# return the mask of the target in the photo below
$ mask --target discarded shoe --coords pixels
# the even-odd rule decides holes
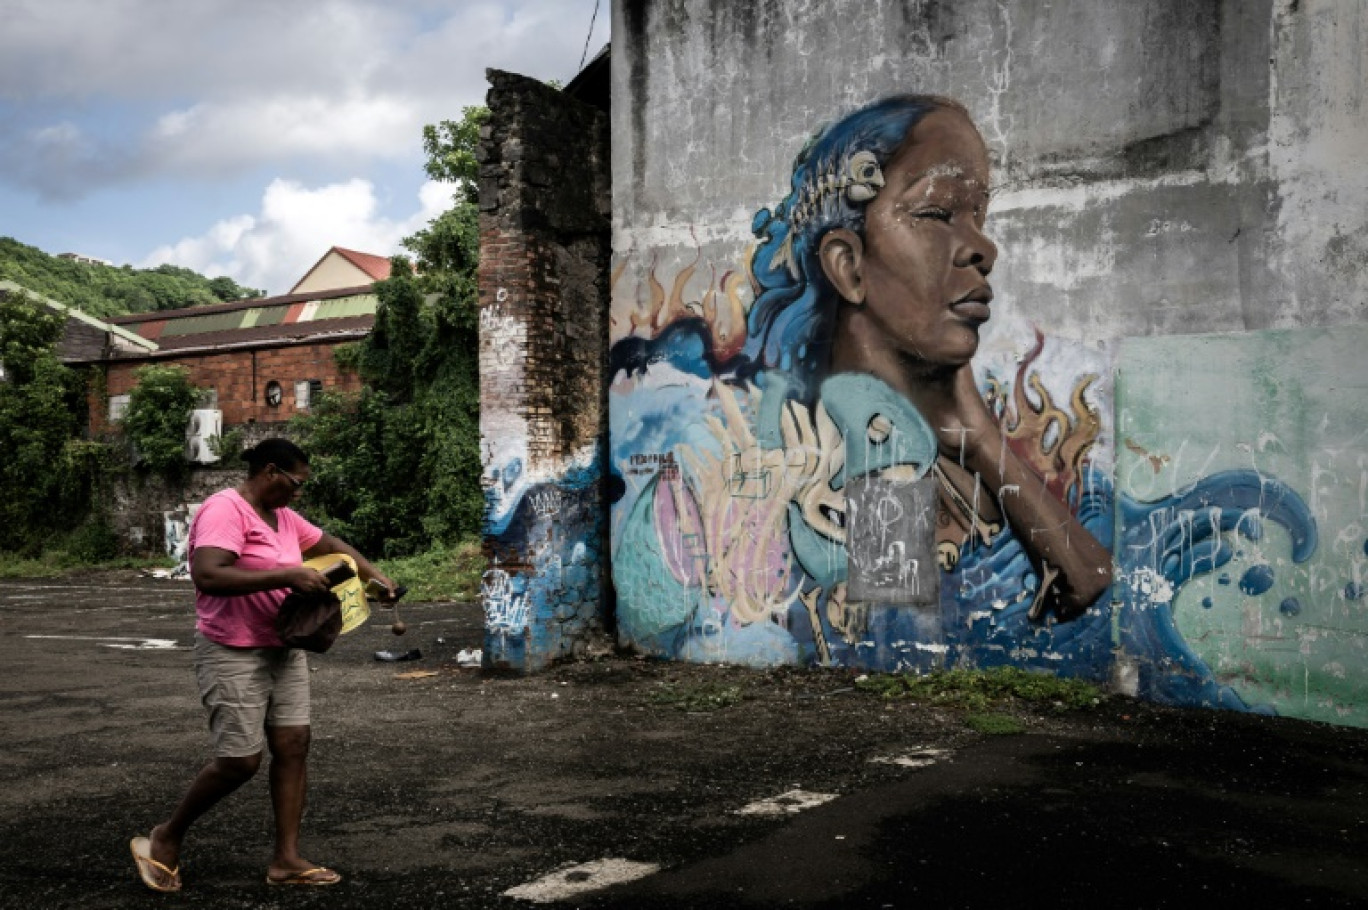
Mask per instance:
[[[389,662],[417,660],[422,658],[422,652],[418,649],[412,649],[407,651],[387,650],[378,651],[374,653],[374,660]]]
[[[150,856],[150,838],[139,836],[131,840],[130,847],[139,876],[145,885],[152,890],[165,893],[178,892],[182,886],[178,868],[170,869]]]
[[[458,652],[456,658],[457,666],[465,668],[479,668],[482,664],[482,649],[463,649]]]

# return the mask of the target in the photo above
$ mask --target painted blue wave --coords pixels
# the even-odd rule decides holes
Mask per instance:
[[[1108,680],[1113,662],[1111,595],[1104,591],[1084,614],[1068,622],[1034,622],[1027,616],[1039,581],[1024,548],[1008,525],[988,548],[976,543],[966,550],[954,572],[942,576],[941,606],[952,665],[987,668],[1010,665],[1098,682]],[[1098,540],[1106,544],[1113,540],[1113,489],[1109,477],[1089,468],[1077,498],[1077,520]]]
[[[1216,473],[1175,494],[1155,502],[1140,502],[1122,494],[1119,503],[1121,529],[1115,556],[1120,571],[1114,589],[1117,599],[1121,651],[1139,664],[1139,696],[1167,704],[1215,707],[1272,714],[1272,706],[1247,704],[1233,688],[1219,683],[1208,665],[1188,646],[1174,623],[1171,599],[1158,601],[1143,586],[1162,576],[1175,597],[1181,586],[1196,575],[1208,573],[1226,565],[1236,553],[1224,535],[1233,531],[1251,540],[1261,539],[1266,520],[1282,525],[1290,535],[1293,561],[1300,563],[1312,556],[1318,544],[1316,522],[1299,494],[1280,481],[1249,470]]]

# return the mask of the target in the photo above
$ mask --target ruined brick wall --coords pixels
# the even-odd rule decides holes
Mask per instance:
[[[606,539],[605,510],[600,488],[606,428],[605,371],[611,208],[607,116],[534,79],[490,70],[489,119],[481,134],[480,213],[481,255],[479,274],[482,456],[488,504],[485,537],[492,564],[485,578],[486,658],[491,665],[534,670],[562,656],[578,653],[604,624]]]
[[[275,423],[287,421],[300,411],[296,397],[296,382],[318,380],[325,391],[359,391],[361,383],[355,373],[341,370],[335,361],[333,344],[302,344],[271,348],[150,361],[115,362],[108,364],[104,392],[93,391],[90,407],[92,433],[97,434],[109,430],[107,397],[128,394],[136,384],[134,372],[148,362],[186,366],[192,385],[216,390],[225,427],[253,423]],[[265,388],[270,381],[279,382],[282,392],[281,404],[273,407],[266,403]]]

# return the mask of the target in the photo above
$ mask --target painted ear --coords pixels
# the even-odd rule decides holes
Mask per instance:
[[[864,303],[865,295],[862,273],[863,241],[857,234],[847,228],[836,228],[826,233],[820,241],[819,254],[824,273],[832,285],[845,301],[856,305]]]

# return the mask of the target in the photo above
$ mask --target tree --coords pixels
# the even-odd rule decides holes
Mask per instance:
[[[65,320],[44,306],[21,294],[6,297],[0,304],[0,360],[5,366],[5,381],[0,384],[0,450],[6,454],[0,461],[0,549],[36,553],[52,535],[74,527],[89,509],[91,489],[85,478],[68,473],[67,447],[79,430],[85,387],[82,377],[59,361],[55,348]]]
[[[326,395],[312,413],[300,419],[301,440],[311,455],[312,473],[304,508],[362,549],[392,556],[408,555],[479,533],[485,501],[480,481],[478,341],[476,270],[478,262],[478,210],[474,203],[475,148],[487,110],[467,107],[462,120],[425,127],[423,134],[429,176],[462,183],[461,194],[449,209],[403,243],[417,257],[417,276],[402,257],[394,260],[391,278],[376,285],[379,300],[375,327],[354,356],[364,386],[359,396]]]
[[[0,237],[0,278],[10,280],[32,291],[101,318],[137,312],[182,308],[261,295],[253,289],[244,288],[227,278],[208,279],[186,268],[164,264],[152,269],[139,269],[79,263],[53,256],[8,237]]]
[[[485,106],[468,106],[463,109],[462,119],[458,121],[444,120],[434,125],[426,125],[423,129],[423,149],[428,158],[424,170],[431,179],[461,184],[461,194],[466,203],[478,202],[478,164],[476,153],[481,128],[490,114]]]
[[[128,409],[122,421],[123,428],[137,455],[137,463],[140,468],[172,480],[182,479],[188,472],[189,465],[185,457],[185,434],[190,412],[200,400],[203,391],[190,383],[187,369],[179,365],[164,365],[150,364],[139,368],[134,373],[136,384],[130,393]]]
[[[265,291],[240,286],[228,276],[219,276],[208,280],[208,288],[215,297],[222,301],[228,302],[246,298],[251,298],[264,296]]]

